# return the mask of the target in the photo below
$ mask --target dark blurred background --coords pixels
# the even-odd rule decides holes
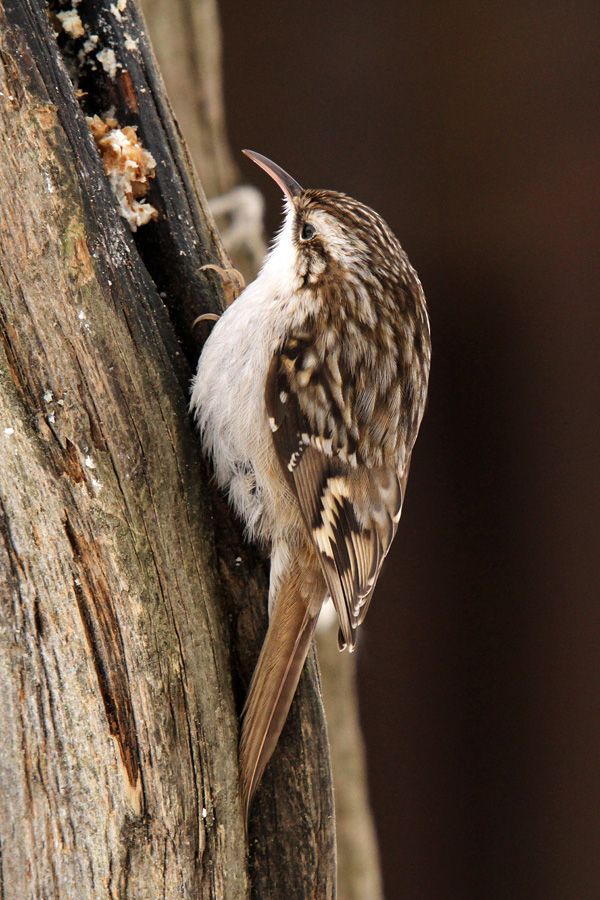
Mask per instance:
[[[434,348],[429,405],[417,444],[400,531],[361,635],[359,665],[362,718],[368,749],[371,791],[380,842],[386,895],[391,900],[517,900],[585,900],[600,897],[600,608],[599,524],[600,300],[598,287],[600,150],[600,9],[595,2],[311,3],[221,0],[227,109],[231,146],[256,148],[282,165],[305,186],[340,189],[375,207],[393,227],[419,273],[429,302]],[[276,186],[240,156],[240,169],[268,196],[270,230],[279,222],[281,201]]]

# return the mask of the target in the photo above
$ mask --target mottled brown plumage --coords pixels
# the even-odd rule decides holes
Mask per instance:
[[[192,400],[219,482],[229,489],[231,500],[248,525],[249,533],[271,547],[270,626],[245,705],[240,746],[241,790],[246,822],[255,789],[279,737],[301,672],[321,606],[330,595],[340,622],[340,647],[355,647],[356,629],[365,616],[380,570],[398,525],[411,456],[426,401],[430,356],[429,327],[422,287],[396,237],[377,214],[359,202],[334,191],[304,191],[293,179],[263,156],[248,154],[278,181],[287,197],[286,222],[261,273],[216,325],[200,360]]]

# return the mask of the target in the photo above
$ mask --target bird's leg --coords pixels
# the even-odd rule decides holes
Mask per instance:
[[[212,264],[208,264],[200,267],[200,271],[212,270],[221,278],[227,305],[228,308],[245,288],[245,282],[241,273],[236,268],[225,268]],[[216,321],[220,318],[220,314],[210,313],[206,313],[194,319],[193,328],[200,322],[205,321]]]

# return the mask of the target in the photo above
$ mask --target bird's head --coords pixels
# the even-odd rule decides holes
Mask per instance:
[[[306,190],[282,168],[261,154],[244,149],[245,154],[268,173],[283,191],[286,201],[286,219],[274,248],[274,253],[285,244],[286,256],[305,286],[316,286],[327,280],[357,279],[393,289],[395,281],[402,283],[406,276],[407,260],[396,237],[382,218],[370,208],[344,194],[327,190]]]

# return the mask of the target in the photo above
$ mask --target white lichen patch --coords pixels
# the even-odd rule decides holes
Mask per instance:
[[[83,321],[84,320],[86,319],[86,315],[84,311],[83,310],[79,310],[81,311],[78,314],[78,318]]]
[[[4,434],[8,436],[10,436],[14,434],[15,432],[14,428],[10,427],[6,427],[4,430]]]
[[[120,12],[124,11],[127,5],[128,0],[117,0],[117,7]]]
[[[116,4],[111,4],[110,9],[111,12],[119,22],[121,22],[123,18],[121,12]]]
[[[124,43],[125,48],[130,51],[136,51],[138,46],[138,41],[133,39],[127,32],[124,35],[125,40]]]
[[[86,466],[90,469],[95,469],[96,465],[90,455],[86,456],[84,461]]]
[[[88,54],[92,52],[96,47],[98,43],[99,39],[98,35],[92,34],[84,43],[82,49],[83,54]]]
[[[43,398],[46,403],[49,403],[53,401],[53,392],[49,389],[44,392]]]
[[[132,231],[158,217],[158,211],[150,204],[140,200],[149,190],[150,179],[155,177],[156,162],[150,153],[142,145],[137,134],[137,127],[131,126],[119,127],[117,121],[111,118],[102,119],[98,116],[86,118],[102,158],[103,166],[119,205],[120,214],[128,221]]]
[[[115,78],[119,67],[114,50],[110,48],[106,48],[96,53],[96,58],[111,79]]]
[[[59,20],[60,20],[63,30],[73,38],[76,39],[82,37],[85,32],[80,16],[75,9],[70,9],[56,14]]]

